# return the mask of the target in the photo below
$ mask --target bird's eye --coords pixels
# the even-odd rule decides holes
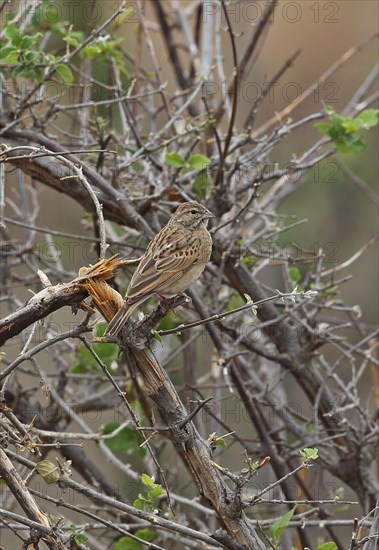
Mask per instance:
[[[195,210],[191,210],[191,214],[193,215],[197,214],[197,211]]]

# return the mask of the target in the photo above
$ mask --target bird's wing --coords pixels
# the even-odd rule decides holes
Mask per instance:
[[[171,234],[170,241],[165,244],[157,242],[155,239],[151,242],[146,252],[132,278],[127,293],[127,300],[132,301],[144,295],[150,295],[161,291],[181,278],[184,272],[197,262],[199,258],[199,252],[201,245],[201,239],[196,235],[186,235],[185,239],[181,234]]]

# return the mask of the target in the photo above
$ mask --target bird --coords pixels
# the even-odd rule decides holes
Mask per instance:
[[[126,293],[123,305],[109,323],[104,336],[116,337],[124,326],[132,313],[138,306],[150,297],[154,295],[169,297],[184,293],[201,275],[210,259],[212,248],[212,237],[207,229],[208,221],[215,216],[204,206],[198,202],[190,201],[182,204],[178,207],[166,225],[160,230],[149,244],[133,275]]]

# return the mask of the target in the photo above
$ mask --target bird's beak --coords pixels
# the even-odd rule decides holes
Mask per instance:
[[[203,218],[206,219],[212,218],[215,217],[207,208],[203,214]]]

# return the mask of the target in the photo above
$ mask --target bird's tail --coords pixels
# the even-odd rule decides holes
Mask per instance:
[[[126,300],[122,306],[118,311],[109,324],[105,332],[104,336],[117,336],[126,323],[130,316],[134,310],[139,304],[139,301],[131,304]]]

